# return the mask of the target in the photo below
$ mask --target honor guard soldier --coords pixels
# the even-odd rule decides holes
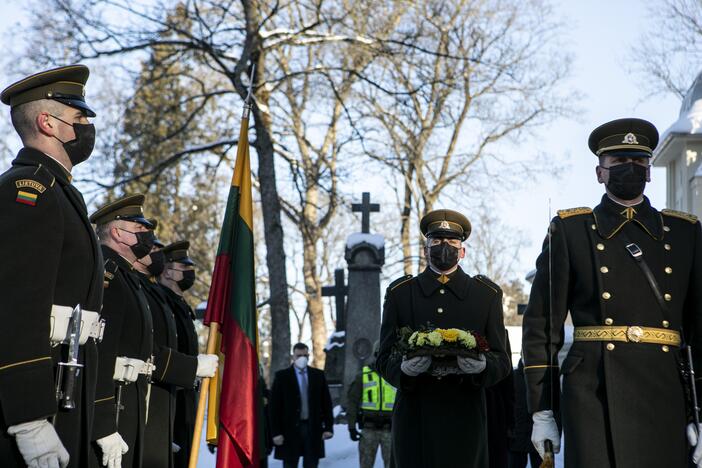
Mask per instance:
[[[380,350],[377,360],[377,368],[381,376],[397,389],[392,424],[393,461],[398,468],[488,467],[487,428],[484,388],[502,380],[510,371],[510,359],[506,351],[501,289],[486,277],[479,275],[471,277],[457,265],[465,255],[463,243],[472,231],[468,219],[460,213],[449,210],[435,210],[422,217],[420,228],[426,239],[425,254],[429,266],[416,277],[406,276],[391,283],[386,292],[381,330]],[[477,358],[457,357],[456,370],[448,375],[429,374],[432,358],[428,356],[407,358],[398,350],[399,332],[406,327],[415,331],[428,327],[455,328],[477,332],[485,337],[490,349]]]
[[[597,207],[561,210],[553,220],[537,264],[537,270],[523,324],[523,353],[528,405],[534,421],[532,441],[543,457],[545,441],[550,440],[557,452],[560,438],[555,420],[562,417],[566,466],[607,468],[688,467],[688,462],[686,392],[680,373],[681,343],[690,344],[699,358],[702,317],[702,235],[697,217],[686,213],[655,209],[643,194],[646,183],[650,181],[650,157],[658,142],[658,134],[651,122],[630,118],[608,122],[590,133],[589,148],[600,159],[596,171],[598,182],[605,185],[605,194]],[[557,354],[563,343],[563,323],[570,312],[574,327],[574,342],[560,368],[562,390],[560,384]],[[689,426],[690,442],[699,446],[694,426]]]
[[[149,417],[145,431],[145,446],[150,448],[144,452],[143,463],[146,468],[168,468],[173,466],[173,437],[177,390],[181,388],[190,389],[194,388],[197,377],[213,377],[218,365],[218,355],[204,355],[192,356],[178,351],[177,328],[173,311],[164,291],[155,281],[163,271],[165,264],[164,245],[157,238],[151,252],[148,256],[138,259],[134,266],[139,273],[139,279],[148,301],[153,320],[154,362],[156,370],[153,375],[149,407]],[[155,230],[158,224],[157,220],[149,219]]]
[[[192,287],[196,277],[193,260],[189,257],[188,250],[191,244],[187,241],[177,241],[163,248],[166,263],[165,268],[159,277],[159,281],[173,312],[176,324],[179,352],[197,358],[199,353],[198,338],[194,323],[195,315],[182,294]],[[190,455],[191,444],[195,426],[195,415],[197,407],[197,390],[192,387],[182,389],[177,392],[174,435],[174,442],[180,448],[175,454],[175,468],[187,467]],[[203,372],[208,371],[207,362],[210,358],[202,358],[209,355],[202,355],[198,358],[201,363]],[[210,371],[214,372],[217,364],[215,362]]]
[[[88,68],[79,64],[50,70],[27,77],[11,85],[0,94],[0,101],[10,106],[12,123],[24,145],[12,165],[0,178],[0,253],[3,263],[0,273],[0,458],[2,467],[48,466],[86,467],[93,414],[97,366],[96,340],[101,336],[99,313],[102,300],[102,256],[88,219],[83,196],[72,184],[71,170],[90,156],[95,140],[95,129],[87,118],[96,116],[84,100],[84,87],[89,75]]]
[[[147,300],[134,267],[137,260],[149,254],[154,244],[153,226],[143,215],[144,195],[134,195],[121,198],[102,207],[89,217],[95,225],[105,261],[104,301],[102,315],[106,322],[106,328],[103,339],[98,348],[100,360],[99,380],[112,384],[105,394],[97,395],[95,410],[94,437],[99,442],[94,459],[104,464],[110,463],[126,468],[137,468],[142,466],[144,427],[148,420],[150,383],[154,371],[153,358],[152,319]],[[117,437],[100,443],[104,435],[119,432]],[[120,448],[123,452],[128,448],[119,461],[116,455]]]

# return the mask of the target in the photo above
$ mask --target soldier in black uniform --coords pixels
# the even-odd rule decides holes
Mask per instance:
[[[166,259],[166,267],[160,276],[159,281],[173,311],[177,329],[178,347],[178,352],[194,357],[199,355],[198,338],[193,321],[195,317],[193,311],[183,297],[183,293],[193,286],[195,279],[194,263],[188,254],[189,241],[178,241],[167,246],[163,249]],[[195,424],[195,415],[197,407],[197,390],[191,387],[179,389],[176,396],[176,403],[174,441],[180,448],[175,455],[175,468],[187,467],[190,454],[191,445]]]
[[[659,136],[653,124],[639,119],[619,119],[600,126],[591,133],[588,146],[599,158],[597,178],[607,189],[598,207],[561,210],[551,223],[550,236],[544,243],[524,320],[523,348],[529,410],[533,415],[532,441],[542,455],[545,439],[552,440],[557,450],[560,439],[555,421],[560,409],[564,430],[566,467],[686,467],[688,462],[686,436],[687,417],[685,391],[679,371],[683,339],[699,353],[702,320],[702,234],[696,217],[682,212],[654,209],[643,193],[646,182],[650,181],[650,158]],[[574,325],[574,342],[560,370],[563,379],[561,395],[556,354],[563,344],[563,324],[569,311]],[[697,437],[692,426],[692,443]]]
[[[67,466],[86,467],[92,421],[97,367],[95,340],[99,338],[99,313],[102,300],[102,257],[88,219],[83,197],[71,183],[71,169],[89,157],[93,148],[95,131],[87,119],[96,115],[84,101],[84,87],[90,71],[84,65],[73,65],[43,72],[26,78],[9,86],[0,95],[1,102],[11,106],[12,122],[24,145],[9,169],[0,176],[0,256],[4,265],[0,269],[0,442],[0,463],[3,467],[46,466]],[[76,380],[75,408],[69,411],[57,405],[55,381],[58,362],[68,360],[68,345],[58,345],[68,334],[68,320],[76,304],[83,308],[83,323],[78,358],[83,367]]]
[[[428,214],[421,220],[420,227],[427,240],[425,251],[429,266],[415,278],[408,276],[396,280],[387,288],[381,330],[381,346],[376,365],[382,377],[398,389],[392,423],[393,443],[393,459],[397,467],[446,468],[451,467],[488,468],[487,427],[484,388],[501,380],[509,373],[511,364],[505,345],[506,332],[503,322],[502,295],[500,288],[484,276],[468,276],[457,264],[466,253],[462,243],[469,237],[471,227],[467,219],[459,213],[448,210],[437,210]],[[458,372],[438,378],[428,374],[432,358],[426,356],[407,359],[397,350],[398,332],[403,326],[415,330],[428,326],[476,331],[487,339],[490,350],[477,358],[457,357]]]
[[[99,441],[94,460],[105,463],[105,445],[99,442],[104,435],[118,431],[123,440],[107,440],[107,448],[119,445],[129,448],[121,460],[121,466],[116,458],[112,464],[126,468],[137,468],[142,466],[144,426],[148,417],[148,404],[153,361],[152,319],[147,300],[134,267],[136,260],[149,254],[154,242],[153,225],[143,217],[142,206],[144,202],[143,194],[124,197],[102,207],[89,217],[95,225],[105,261],[104,301],[102,314],[106,322],[105,334],[98,348],[100,358],[99,381],[111,382],[110,389],[103,395],[97,395],[95,411],[94,438]]]
[[[174,314],[164,291],[155,281],[163,271],[165,264],[165,256],[162,250],[164,246],[157,238],[151,253],[134,264],[135,268],[139,273],[140,282],[148,300],[153,320],[154,362],[156,370],[153,375],[149,406],[149,418],[146,425],[144,441],[148,450],[144,451],[143,463],[146,468],[167,468],[173,466],[173,436],[177,388],[193,389],[197,377],[213,377],[218,365],[218,355],[204,355],[192,356],[178,351],[177,330]],[[155,230],[159,222],[153,219],[149,219]]]

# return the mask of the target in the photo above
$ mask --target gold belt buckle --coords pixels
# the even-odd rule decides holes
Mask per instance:
[[[628,341],[636,343],[640,342],[644,334],[644,332],[642,328],[638,326],[631,326],[626,329],[626,334]]]

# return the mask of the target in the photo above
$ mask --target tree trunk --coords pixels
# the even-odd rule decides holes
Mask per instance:
[[[271,325],[271,373],[290,365],[291,341],[289,314],[289,302],[283,230],[281,220],[281,210],[276,182],[274,152],[271,134],[272,123],[269,113],[260,111],[256,105],[253,110],[256,135],[255,147],[258,155],[258,172],[266,248],[266,262],[269,274]],[[256,101],[267,109],[270,96],[264,85],[257,88]],[[265,55],[260,53],[256,62],[257,82],[261,82],[265,74]]]
[[[321,286],[317,267],[318,257],[317,241],[319,237],[318,212],[319,192],[316,185],[306,191],[306,203],[302,211],[304,227],[301,231],[303,240],[303,275],[312,335],[312,345],[313,365],[318,368],[324,368],[325,358],[324,348],[327,340],[327,334],[321,290]]]
[[[413,167],[410,165],[408,172],[405,176],[404,185],[404,196],[403,205],[401,213],[401,238],[403,257],[403,264],[404,274],[407,275],[413,274],[413,268],[411,242],[411,231],[410,226],[412,202],[412,194],[411,185],[413,173]]]

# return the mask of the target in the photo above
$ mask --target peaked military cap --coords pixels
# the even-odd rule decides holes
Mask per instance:
[[[188,255],[188,250],[190,246],[189,241],[183,240],[174,242],[162,249],[163,252],[168,263],[181,263],[187,265],[194,265],[193,260]]]
[[[143,213],[143,204],[146,196],[140,194],[134,195],[126,196],[101,207],[90,216],[90,222],[97,225],[101,225],[116,220],[121,220],[139,223],[149,229],[155,229],[149,220],[145,219]]]
[[[87,117],[96,117],[95,112],[85,103],[85,85],[89,76],[89,69],[83,65],[70,65],[41,72],[22,79],[12,84],[0,93],[0,102],[13,107],[33,101],[44,99],[52,99],[74,108],[81,110]]]
[[[154,227],[151,229],[155,231],[158,227],[159,221],[155,218],[147,218],[147,221]],[[159,247],[157,248],[162,249],[166,246],[165,245],[158,237],[155,237],[154,242],[154,246]]]
[[[590,149],[595,155],[599,156],[605,153],[616,151],[642,152],[647,154],[650,157],[653,151],[658,144],[659,136],[658,132],[654,125],[646,120],[634,118],[625,118],[608,122],[600,126],[593,130],[589,137],[588,144]]]
[[[471,225],[468,219],[462,214],[452,210],[442,209],[432,211],[424,216],[420,222],[420,229],[423,235],[428,238],[433,237],[443,237],[456,238],[465,241],[469,236],[471,232]]]

